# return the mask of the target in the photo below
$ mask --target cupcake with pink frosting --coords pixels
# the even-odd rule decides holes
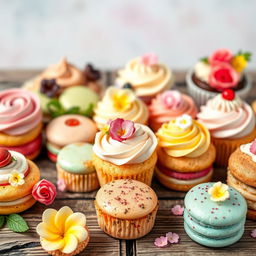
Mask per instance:
[[[153,131],[157,131],[163,123],[166,123],[184,114],[187,114],[194,118],[196,117],[198,111],[196,106],[192,98],[175,90],[169,90],[157,95],[151,102],[149,106],[149,125]]]
[[[42,114],[40,106],[40,102],[37,96],[30,92],[26,91],[22,89],[14,88],[16,89],[5,90],[0,93],[0,147],[3,148],[19,152],[25,156],[30,159],[34,159],[40,152],[42,141],[41,130],[42,132]]]
[[[216,163],[221,166],[227,166],[229,156],[242,144],[247,143],[251,141],[256,137],[255,120],[255,116],[251,107],[237,96],[233,90],[228,89],[219,94],[212,99],[207,102],[206,105],[201,107],[200,111],[197,116],[200,122],[204,124],[209,130],[211,134],[213,143],[215,144],[217,154],[216,159]]]

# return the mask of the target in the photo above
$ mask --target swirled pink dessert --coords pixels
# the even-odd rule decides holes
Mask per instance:
[[[175,90],[169,90],[157,95],[151,102],[149,109],[150,114],[149,119],[149,125],[155,132],[160,128],[162,124],[174,119],[184,114],[188,114],[193,118],[195,118],[198,112],[197,108],[192,98]]]

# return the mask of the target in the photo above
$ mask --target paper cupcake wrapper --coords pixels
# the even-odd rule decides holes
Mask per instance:
[[[63,170],[57,165],[58,179],[63,179],[66,185],[67,190],[73,192],[89,192],[95,190],[99,188],[99,183],[96,172],[91,173],[87,174],[75,174],[67,172]]]
[[[193,69],[192,69],[188,71],[186,75],[186,82],[189,94],[192,96],[196,103],[199,108],[201,105],[205,105],[207,101],[211,98],[212,98],[218,94],[217,92],[212,92],[202,89],[195,84],[192,79]],[[240,90],[236,91],[236,95],[243,99],[246,99],[252,87],[252,81],[249,75],[247,73],[246,75],[245,74],[246,78],[247,83],[246,83],[244,88]]]
[[[157,211],[158,209],[158,204],[156,207],[153,211],[144,217],[139,219],[126,220],[113,217],[102,212],[95,201],[96,214],[97,213],[99,227],[106,233],[111,236],[115,238],[122,239],[136,239],[144,236],[150,232],[154,225]]]

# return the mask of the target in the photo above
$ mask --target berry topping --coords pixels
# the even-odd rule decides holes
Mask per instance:
[[[254,140],[251,145],[250,147],[250,151],[251,153],[256,155],[256,140]]]
[[[5,149],[0,148],[0,167],[3,167],[7,165],[12,161],[12,157],[9,151]]]
[[[69,118],[71,119],[67,119],[65,122],[66,125],[69,126],[77,126],[81,123],[80,122],[79,120],[74,118]]]
[[[126,83],[123,85],[123,89],[132,89],[133,88],[131,83]]]
[[[96,81],[100,79],[101,77],[100,71],[95,69],[93,65],[91,64],[87,64],[84,71],[85,76],[86,80],[91,81]]]
[[[41,83],[40,92],[51,98],[56,97],[59,91],[60,87],[56,82],[56,80],[54,79],[48,79],[50,80],[45,79],[41,81]]]
[[[230,89],[227,89],[222,92],[222,96],[225,100],[229,100],[230,101],[234,100],[235,96],[235,92],[234,91]]]

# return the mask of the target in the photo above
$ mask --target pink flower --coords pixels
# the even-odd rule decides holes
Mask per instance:
[[[218,63],[212,67],[209,77],[209,81],[208,82],[210,86],[220,91],[222,91],[225,89],[227,89],[235,87],[238,83],[240,79],[240,75],[232,68],[232,66],[226,63]]]
[[[220,49],[218,50],[217,50],[210,56],[208,60],[211,65],[213,65],[219,62],[230,63],[233,56],[230,50],[226,49]]]
[[[256,154],[256,140],[254,140],[251,145],[250,147],[250,151],[252,154]]]
[[[147,53],[149,54],[146,54],[141,57],[141,61],[144,65],[148,66],[152,66],[157,64],[158,62],[158,58],[156,54],[152,53]]]
[[[161,96],[162,101],[166,107],[176,109],[178,108],[182,101],[182,96],[180,92],[175,90],[170,90],[162,93]]]
[[[179,235],[175,233],[169,232],[166,234],[166,238],[167,238],[169,243],[174,244],[179,242]]]
[[[110,121],[109,133],[112,139],[122,142],[121,141],[128,139],[133,135],[135,131],[135,127],[133,122],[128,120],[120,119],[122,118],[117,118],[117,119]]]
[[[182,205],[175,205],[171,210],[173,214],[174,215],[179,216],[183,215],[184,209],[185,208],[180,206]]]
[[[253,229],[251,232],[251,237],[256,238],[256,229]]]
[[[66,191],[66,184],[64,180],[65,179],[58,179],[57,183],[57,187],[59,191],[64,192]]]
[[[55,198],[57,193],[56,188],[54,184],[44,179],[34,185],[32,192],[32,194],[35,200],[36,200],[43,204],[48,205],[52,204]]]
[[[155,239],[154,245],[158,247],[164,247],[168,245],[168,238],[164,236],[162,236],[160,237]]]

